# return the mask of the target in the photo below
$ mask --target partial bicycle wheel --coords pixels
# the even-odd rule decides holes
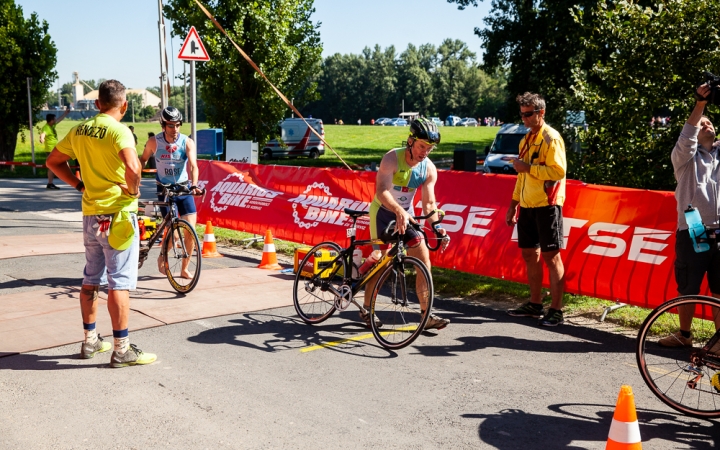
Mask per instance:
[[[349,288],[343,285],[343,275],[346,270],[346,264],[343,258],[338,258],[342,250],[338,244],[331,242],[324,242],[315,246],[308,252],[299,265],[295,278],[293,296],[295,310],[303,321],[309,324],[318,324],[328,319],[336,310],[335,305],[336,293],[343,293]]]
[[[402,261],[395,260],[383,271],[374,287],[370,310],[383,325],[380,329],[376,320],[371,320],[371,329],[377,341],[384,347],[388,349],[401,349],[412,343],[422,331],[428,319],[432,306],[434,295],[432,279],[426,266],[419,259],[405,256]]]
[[[198,237],[190,223],[181,218],[171,224],[167,231],[162,243],[163,258],[167,277],[173,289],[180,293],[188,293],[194,289],[199,280],[201,269],[201,250]]]
[[[720,325],[720,301],[711,297],[697,296],[683,296],[669,301],[652,311],[643,324],[638,334],[636,352],[638,366],[644,380],[653,393],[668,406],[687,415],[702,418],[720,417],[720,333],[715,332]],[[686,340],[676,334],[680,328],[680,317],[685,313],[692,335],[692,340]]]

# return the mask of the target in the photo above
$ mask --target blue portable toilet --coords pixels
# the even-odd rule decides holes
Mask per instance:
[[[197,130],[197,155],[208,155],[212,158],[218,157],[222,155],[224,150],[224,134],[223,129],[217,128],[210,128],[210,129]]]

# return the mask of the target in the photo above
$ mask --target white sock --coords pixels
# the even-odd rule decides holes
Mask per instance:
[[[98,339],[98,335],[96,329],[91,329],[93,330],[84,330],[85,336],[85,342],[89,344],[94,344],[96,343]]]
[[[114,351],[121,355],[126,353],[129,347],[129,337],[125,337],[123,338],[114,338]]]

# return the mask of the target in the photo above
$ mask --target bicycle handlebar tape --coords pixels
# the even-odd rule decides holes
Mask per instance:
[[[203,240],[202,257],[205,258],[215,258],[222,257],[224,256],[217,252],[215,239],[213,227],[211,221],[207,221]]]
[[[267,230],[265,238],[263,251],[262,258],[260,265],[257,266],[261,269],[274,270],[282,270],[282,266],[279,265],[277,261],[277,257],[272,235],[271,231]]]
[[[606,446],[606,450],[641,450],[642,446],[633,393],[631,386],[623,385],[620,391],[615,410]]]

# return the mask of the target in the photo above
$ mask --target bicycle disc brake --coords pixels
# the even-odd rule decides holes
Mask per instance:
[[[340,295],[336,296],[335,301],[335,308],[340,311],[347,309],[352,302],[353,296],[351,287],[347,285],[344,285],[339,288]]]

